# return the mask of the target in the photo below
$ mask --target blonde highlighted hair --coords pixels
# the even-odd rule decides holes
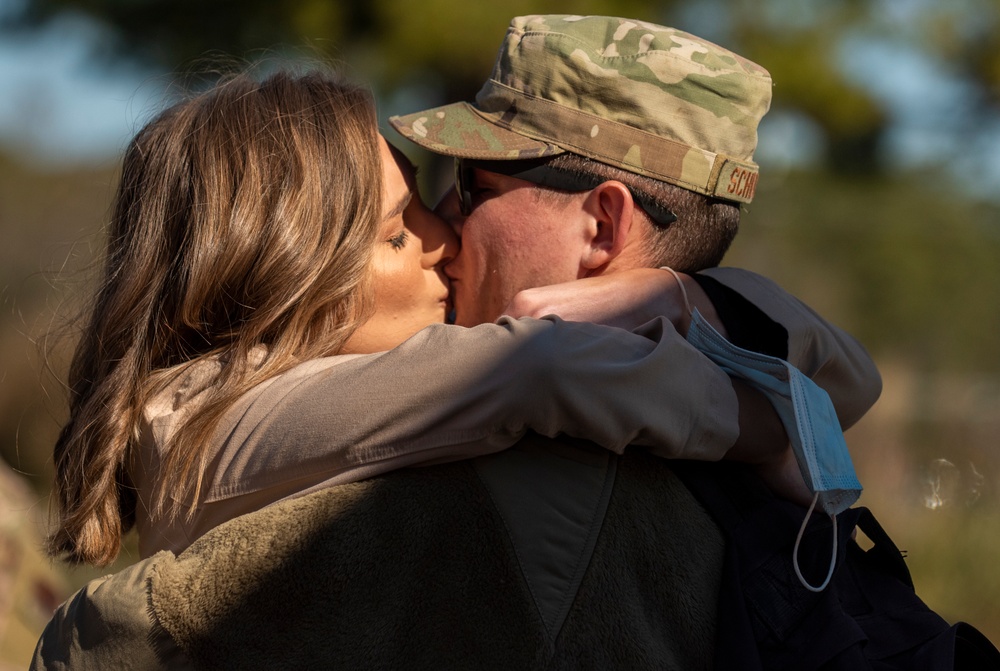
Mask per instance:
[[[200,495],[209,439],[223,412],[248,389],[304,360],[335,353],[372,311],[368,271],[381,219],[382,177],[376,117],[371,93],[322,71],[300,74],[280,72],[259,80],[247,74],[233,76],[161,113],[137,134],[126,151],[108,232],[105,267],[91,313],[76,349],[69,376],[70,416],[55,445],[57,527],[49,539],[49,552],[71,561],[107,565],[119,554],[123,534],[135,524],[137,497],[126,468],[138,445],[143,406],[177,367],[217,356],[223,369],[208,401],[181,426],[169,443],[150,513],[153,517],[179,515],[177,500],[193,504]]]

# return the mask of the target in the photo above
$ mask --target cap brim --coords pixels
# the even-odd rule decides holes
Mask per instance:
[[[390,117],[389,122],[402,136],[432,152],[454,157],[474,159],[511,160],[534,158],[560,154],[566,151],[555,145],[533,139],[492,123],[477,112],[470,103],[460,102],[410,114]]]

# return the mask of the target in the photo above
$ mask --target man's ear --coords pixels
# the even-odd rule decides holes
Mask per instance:
[[[583,204],[583,209],[588,216],[585,245],[581,261],[581,268],[588,274],[597,274],[622,253],[628,239],[632,224],[635,205],[630,192],[622,183],[611,180],[602,183],[589,192]]]

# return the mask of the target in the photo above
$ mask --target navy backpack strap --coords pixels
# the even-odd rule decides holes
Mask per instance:
[[[838,564],[830,587],[818,594],[806,590],[795,576],[791,560],[792,546],[806,509],[775,497],[750,469],[740,464],[677,462],[675,472],[718,523],[728,542],[720,597],[715,666],[718,671],[733,669],[814,669],[859,671],[872,668],[938,671],[1000,669],[1000,652],[979,632],[965,622],[951,626],[917,597],[904,557],[868,508],[854,507],[838,515]],[[809,523],[800,552],[800,562],[808,580],[825,573],[830,551],[830,520],[817,514]],[[850,538],[857,527],[873,542],[867,552]]]
[[[880,669],[904,669],[918,671],[977,671],[1000,668],[1000,651],[980,632],[971,625],[963,622],[950,625],[917,596],[902,554],[869,510],[862,508],[856,525],[874,545],[866,551],[852,542],[845,565],[838,572],[835,588],[843,610],[854,619],[866,634],[865,656]]]

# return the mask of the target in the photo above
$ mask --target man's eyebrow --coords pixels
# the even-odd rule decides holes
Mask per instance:
[[[492,172],[478,168],[473,169],[473,177],[476,182],[482,181],[488,183],[495,183],[497,173]]]

